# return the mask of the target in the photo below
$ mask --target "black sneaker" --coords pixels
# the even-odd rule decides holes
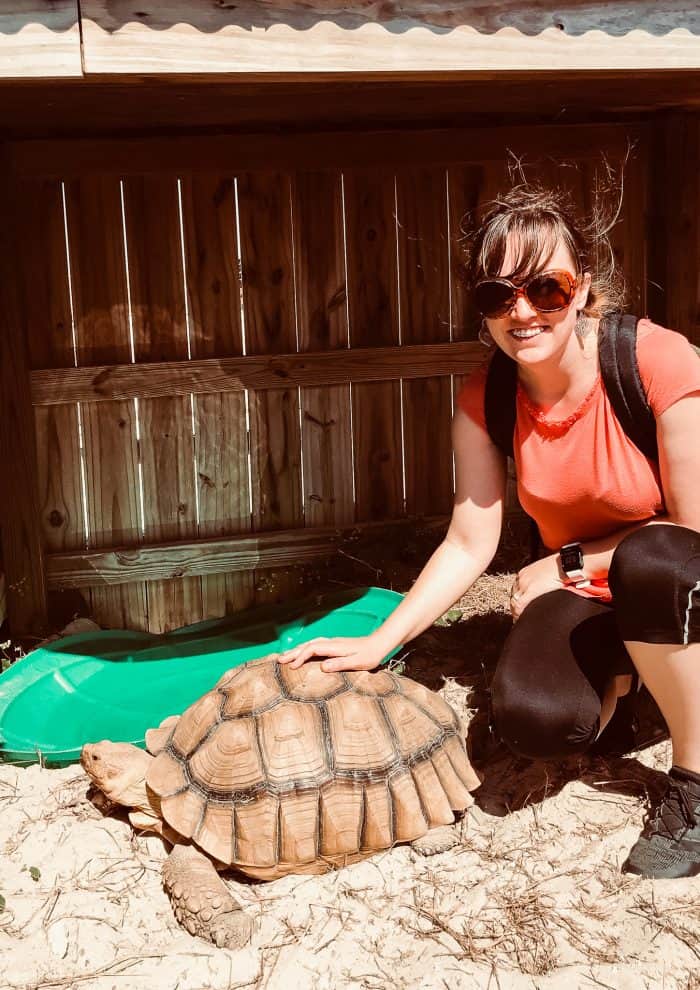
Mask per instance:
[[[650,812],[641,835],[633,847],[623,867],[623,871],[649,878],[678,878],[696,876],[700,871],[700,775],[692,774],[680,768],[673,767],[670,771],[667,791],[658,805]]]

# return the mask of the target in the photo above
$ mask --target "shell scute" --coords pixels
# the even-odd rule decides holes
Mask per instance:
[[[279,805],[278,800],[271,795],[264,794],[254,800],[243,804],[237,804],[235,808],[235,864],[265,867],[272,867],[277,865]]]
[[[393,820],[395,824],[394,841],[410,841],[425,834],[429,827],[423,812],[418,794],[411,774],[407,769],[390,777],[389,785],[393,807]]]
[[[284,794],[280,800],[280,863],[291,865],[309,863],[315,861],[319,854],[318,842],[319,832],[319,792],[315,790]]]
[[[191,838],[198,827],[204,813],[206,805],[205,798],[198,792],[191,789],[173,796],[167,796],[161,799],[161,809],[166,822],[174,828],[183,838]]]
[[[395,762],[398,756],[388,725],[377,700],[349,692],[327,701],[329,729],[336,768],[340,770],[385,770]]]
[[[224,863],[229,864],[233,862],[234,849],[233,828],[234,807],[232,803],[214,803],[209,800],[198,827],[192,836],[194,841],[206,852],[211,856]]]
[[[361,835],[364,786],[356,781],[344,780],[332,781],[321,790],[321,855],[331,857],[357,853],[361,845]]]
[[[342,674],[322,671],[320,662],[308,662],[296,670],[284,664],[278,666],[278,674],[284,686],[286,693],[294,699],[312,702],[326,699],[347,687]]]
[[[401,692],[418,706],[423,709],[440,725],[448,729],[458,729],[459,723],[456,714],[447,702],[439,695],[429,690],[425,686],[407,678],[402,678],[400,682]]]
[[[254,719],[246,718],[221,722],[189,759],[188,766],[191,777],[204,791],[222,795],[230,795],[238,791],[244,791],[264,783],[265,775],[257,743]]]
[[[448,798],[430,759],[426,759],[414,765],[411,770],[415,785],[420,797],[422,807],[430,828],[453,823],[454,817]]]
[[[379,696],[385,696],[397,692],[397,682],[395,678],[390,672],[383,670],[375,671],[364,670],[360,671],[347,672],[346,676],[348,681],[354,689],[364,694]]]
[[[186,757],[197,747],[218,722],[220,717],[220,711],[223,698],[217,691],[211,691],[204,695],[188,708],[180,718],[172,733],[171,743],[180,754]]]
[[[322,783],[330,777],[330,768],[327,760],[321,714],[317,707],[292,701],[284,701],[273,710],[259,715],[259,739],[267,780],[273,786],[287,789],[294,783],[307,782],[307,786]]]
[[[390,848],[394,841],[394,830],[392,818],[392,800],[387,781],[379,781],[365,784],[364,818],[361,842],[361,849],[366,850],[379,850]]]
[[[443,731],[429,716],[404,695],[393,695],[382,700],[397,738],[401,756],[406,759],[437,744],[442,737]]]
[[[147,771],[146,778],[147,785],[161,798],[168,796],[181,791],[189,785],[181,763],[166,751],[161,751],[151,763]]]
[[[259,665],[252,670],[245,669],[242,675],[220,689],[225,696],[222,713],[226,717],[244,716],[270,707],[282,697],[279,685],[275,676],[275,663],[269,663],[265,666]]]

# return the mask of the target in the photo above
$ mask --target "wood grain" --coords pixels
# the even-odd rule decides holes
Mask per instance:
[[[347,270],[351,347],[392,346],[399,344],[398,298],[395,215],[395,187],[393,173],[384,172],[355,171],[346,174],[345,193]],[[403,513],[400,382],[353,385],[352,398],[356,515],[357,520],[391,518]]]
[[[8,143],[8,166],[23,177],[62,177],[100,172],[114,175],[210,172],[216,170],[229,174],[275,167],[288,170],[319,169],[362,169],[372,165],[389,167],[436,165],[496,161],[503,167],[510,149],[519,154],[534,154],[543,160],[550,156],[572,158],[589,154],[601,145],[611,151],[621,151],[645,129],[639,122],[603,123],[540,125],[527,124],[436,127],[432,125],[416,128],[403,126],[381,129],[364,128],[353,130],[296,130],[285,132],[133,136],[16,141]]]
[[[698,259],[700,255],[700,123],[697,116],[678,113],[658,122],[654,138],[650,145],[653,187],[650,203],[648,244],[651,255],[650,287],[655,289],[653,317],[670,327],[686,334],[696,344],[700,344],[700,283],[698,277]]]
[[[78,364],[100,362],[127,362],[130,358],[129,313],[120,188],[118,180],[110,177],[93,176],[66,184],[67,219],[77,356]],[[88,547],[107,547],[126,543],[137,544],[141,541],[138,499],[138,449],[133,398],[102,403],[86,403],[81,407],[84,438],[88,532]],[[145,587],[137,588],[98,588],[89,594],[95,620],[105,627],[147,629],[148,623]]]
[[[390,539],[406,527],[416,526],[417,519],[411,518],[401,520],[358,524],[349,529],[331,528],[278,530],[216,540],[200,540],[187,543],[129,546],[95,551],[47,554],[46,561],[49,588],[61,588],[124,585],[130,582],[162,580],[190,575],[220,574],[235,570],[263,568],[280,569],[330,556],[339,548],[351,544],[357,549],[362,547],[364,540],[379,541],[384,538]],[[420,518],[421,528],[439,531],[446,525],[446,517]]]
[[[430,344],[450,341],[449,249],[446,169],[401,170],[396,176],[399,283],[402,344]],[[404,445],[404,466],[406,482],[406,511],[410,514],[449,513],[453,496],[450,422],[451,414],[450,380],[428,377],[417,381],[402,381]]]
[[[124,183],[124,194],[132,321],[136,361],[186,360],[188,352],[177,182],[171,177],[129,178]],[[141,459],[144,497],[144,539],[150,541],[180,539],[197,536],[194,445],[190,396],[144,398],[139,401]],[[183,578],[161,583],[150,583],[147,588],[149,631],[164,632],[202,619],[202,582],[197,578]]]
[[[185,177],[182,183],[183,224],[192,354],[194,360],[243,354],[241,303],[241,274],[239,269],[234,178],[217,173]],[[234,392],[220,391],[193,395],[195,444],[199,506],[198,534],[202,537],[233,535],[247,531],[251,528],[250,483],[248,472],[248,439],[244,391]],[[253,577],[250,572],[233,571],[229,574],[209,575],[202,578],[202,613],[208,617],[219,616],[249,606],[253,600]]]
[[[300,352],[333,351],[340,365],[348,345],[343,219],[342,178],[340,172],[301,172],[292,177],[292,202],[294,233],[294,263]],[[348,385],[335,386],[324,384],[321,388],[303,387],[300,393],[303,467],[304,473],[304,519],[307,526],[350,523],[354,516],[350,389]]]
[[[278,73],[417,71],[477,70],[496,65],[516,69],[587,69],[698,65],[697,47],[688,32],[698,31],[697,9],[687,1],[668,4],[613,2],[604,7],[567,0],[553,11],[550,4],[502,0],[489,6],[460,3],[447,6],[428,2],[368,4],[347,2],[328,4],[282,0],[244,0],[233,6],[181,0],[164,5],[153,0],[140,4],[138,20],[133,15],[133,5],[125,0],[85,0],[81,3],[85,67],[87,73],[217,72]]]
[[[51,180],[24,183],[21,188],[18,233],[18,253],[30,364],[33,368],[50,367],[65,369],[74,366],[71,306],[69,286],[62,190],[59,182]],[[86,544],[81,483],[80,444],[77,403],[70,402],[49,408],[35,409],[36,440],[42,543],[47,550],[64,550],[84,548]]]
[[[216,358],[186,361],[111,365],[32,371],[31,376],[32,402],[37,406],[49,406],[74,401],[100,402],[144,396],[152,398],[176,395],[211,395],[224,392],[242,396],[246,389],[277,390],[287,387],[314,387],[448,375],[454,372],[467,371],[479,362],[484,350],[472,341],[465,343],[454,343],[357,348],[300,354],[277,354],[269,357],[252,355],[238,358]]]
[[[270,173],[247,173],[238,177],[239,217],[243,274],[243,301],[247,353],[268,355],[294,351],[297,347],[293,260],[293,240],[289,175]],[[301,449],[298,388],[288,388],[249,392],[250,442],[253,528],[259,531],[303,524]],[[283,600],[299,591],[299,574],[290,571],[256,578],[256,601]]]
[[[542,70],[526,72],[500,71],[495,66],[481,73],[427,75],[419,73],[360,80],[352,75],[287,79],[245,80],[224,76],[168,76],[86,77],[82,79],[4,82],[0,112],[0,130],[11,140],[66,137],[86,139],[142,136],[146,138],[180,130],[236,133],[236,145],[258,130],[293,131],[359,132],[406,127],[431,129],[452,128],[457,133],[469,127],[521,127],[527,123],[563,125],[563,111],[568,125],[585,120],[610,123],[614,117],[623,122],[658,110],[700,107],[700,73],[668,67],[650,72],[603,71],[585,74],[563,70],[553,73]],[[431,149],[416,148],[415,153],[423,155]],[[126,156],[119,156],[124,167],[128,167]],[[81,167],[74,155],[73,167]]]
[[[7,477],[0,493],[0,530],[2,538],[3,567],[7,584],[7,612],[13,636],[30,635],[41,637],[46,630],[47,614],[46,588],[42,548],[34,422],[29,395],[29,358],[27,352],[25,318],[18,289],[20,270],[17,264],[15,217],[19,190],[7,173],[4,147],[0,144],[0,212],[4,220],[0,225],[0,453],[7,470]]]
[[[78,77],[82,76],[79,8],[77,0],[52,0],[51,4],[38,0],[13,0],[12,4],[5,4],[5,10],[0,10],[0,78],[57,77]]]

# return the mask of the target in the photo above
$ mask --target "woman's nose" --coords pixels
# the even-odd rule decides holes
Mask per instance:
[[[511,318],[516,319],[520,321],[524,321],[532,318],[532,316],[537,314],[537,310],[532,305],[524,293],[519,292],[510,311]]]

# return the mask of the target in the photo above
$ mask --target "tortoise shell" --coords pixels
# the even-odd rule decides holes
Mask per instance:
[[[320,872],[424,835],[430,828],[454,822],[453,810],[464,810],[472,801],[469,791],[480,783],[470,765],[456,714],[442,698],[414,681],[386,670],[327,673],[315,661],[293,670],[271,655],[226,672],[215,686],[177,718],[171,718],[147,734],[147,746],[154,755],[146,783],[159,800],[163,818],[180,836],[191,840],[216,860],[259,878],[269,879],[293,872]]]

